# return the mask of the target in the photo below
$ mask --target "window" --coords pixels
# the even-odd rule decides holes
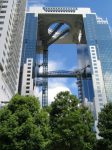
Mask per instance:
[[[28,85],[30,85],[30,82],[25,83]]]
[[[102,97],[102,94],[98,94],[98,97]]]
[[[5,16],[0,16],[0,20],[2,18],[5,18]]]
[[[6,55],[4,51],[3,52],[4,57]]]
[[[0,27],[0,30],[3,30],[3,27]]]
[[[27,77],[30,77],[30,74],[27,74]]]
[[[5,5],[3,5],[2,8],[7,8],[7,6]]]
[[[97,90],[98,93],[101,93],[101,90]]]
[[[99,81],[99,78],[96,78],[97,81]]]
[[[99,85],[101,83],[97,82],[95,83]]]
[[[91,52],[95,52],[95,50],[91,50]]]
[[[100,106],[103,106],[103,103],[99,103]]]
[[[8,1],[3,1],[4,3],[8,3]]]
[[[9,23],[11,26],[11,21],[9,19]]]
[[[31,67],[28,67],[28,69],[31,69]]]
[[[27,86],[26,89],[29,89],[31,87]]]
[[[7,36],[6,38],[6,43],[8,43]]]
[[[97,69],[96,71],[95,69],[95,73],[98,73]]]
[[[100,86],[97,86],[97,89],[100,89]]]
[[[6,11],[1,11],[1,13],[6,13]]]
[[[26,93],[29,93],[29,90],[27,90]]]
[[[8,3],[8,1],[0,1],[0,3]]]
[[[7,35],[9,38],[9,32],[7,30]]]
[[[92,49],[95,49],[95,47],[93,46],[89,47]]]
[[[31,80],[29,79],[31,78],[27,78],[27,81]]]
[[[6,50],[7,48],[6,44],[5,43],[4,46]]]
[[[0,21],[0,24],[4,24],[4,22],[2,21]]]
[[[29,71],[28,69],[27,73],[31,73],[30,69]]]
[[[102,99],[99,99],[99,101],[102,101]]]
[[[4,59],[2,57],[2,61],[4,64]]]

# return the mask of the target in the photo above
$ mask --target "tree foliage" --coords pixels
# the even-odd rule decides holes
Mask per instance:
[[[97,146],[97,150],[101,150],[99,149],[106,150],[112,150],[112,103],[107,103],[109,104],[105,105],[101,112],[99,114],[98,128],[99,130],[99,136],[103,138],[99,140],[98,139]]]
[[[16,95],[16,96],[13,97],[9,104],[0,110],[0,150],[41,150],[45,149],[45,148],[49,142],[49,136],[50,132],[49,123],[48,113],[42,109],[40,109],[39,101],[35,97],[29,96],[28,97]]]
[[[61,92],[56,96],[55,101],[51,104],[50,121],[51,128],[52,132],[52,141],[50,149],[53,150],[92,150],[95,138],[95,135],[92,128],[94,123],[94,121],[92,115],[88,109],[82,106],[80,106],[78,99],[73,95],[68,92]]]
[[[56,96],[55,100],[51,105],[50,107],[42,109],[39,104],[39,102],[37,98],[30,96],[27,97],[18,95],[14,96],[7,106],[3,107],[0,111],[0,150],[92,150],[95,138],[95,135],[93,131],[93,125],[94,123],[92,115],[90,111],[86,108],[80,105],[80,104],[77,98],[68,92],[61,92]]]

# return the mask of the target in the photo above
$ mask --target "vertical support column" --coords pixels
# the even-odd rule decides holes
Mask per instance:
[[[82,77],[81,76],[77,78],[78,91],[78,96],[81,102],[83,101],[83,95],[82,82]]]
[[[48,47],[46,46],[43,52],[43,75],[47,76],[43,79],[42,93],[42,107],[48,106],[48,76],[47,78],[48,72]]]

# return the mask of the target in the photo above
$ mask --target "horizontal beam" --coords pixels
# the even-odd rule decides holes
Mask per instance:
[[[45,77],[50,78],[77,78],[81,77],[85,79],[88,78],[92,77],[91,76],[91,74],[81,74],[83,75],[77,74],[37,74],[37,78],[47,78]]]
[[[64,23],[58,23],[53,30],[49,36],[49,39],[51,39],[54,34],[61,28]]]
[[[68,28],[66,29],[62,32],[61,32],[57,38],[55,38],[49,42],[48,41],[48,46],[50,46],[52,44],[65,35],[65,34],[70,32],[70,29]]]

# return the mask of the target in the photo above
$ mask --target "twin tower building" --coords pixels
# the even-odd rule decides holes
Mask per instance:
[[[85,75],[73,75],[77,78],[78,92],[79,98],[82,102],[87,100],[87,101],[92,103],[94,108],[94,114],[97,121],[98,114],[105,104],[112,101],[112,36],[107,19],[103,19],[99,17],[88,8],[54,7],[39,7],[35,9],[34,8],[29,11],[25,14],[26,2],[25,0],[11,0],[13,1],[6,0],[2,0],[0,3],[0,104],[1,106],[5,103],[10,100],[12,96],[19,92],[20,94],[25,95],[34,95],[34,91],[37,86],[43,86],[43,99],[42,105],[45,106],[47,105],[47,91],[45,91],[47,87],[48,67],[48,49],[51,44],[77,44],[77,50],[78,66],[79,70],[84,68]],[[41,65],[43,68],[43,74],[47,76],[45,76],[42,83],[38,81],[38,70]],[[43,55],[43,63],[38,63],[39,55]],[[64,25],[65,29],[59,33],[58,29]],[[53,23],[55,27],[48,32],[49,26],[53,26]]]

